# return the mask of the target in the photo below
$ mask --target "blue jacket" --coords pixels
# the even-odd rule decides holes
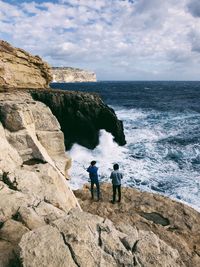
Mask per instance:
[[[87,168],[87,172],[89,172],[89,176],[92,182],[98,182],[98,172],[97,174],[98,168],[95,166],[90,166]]]

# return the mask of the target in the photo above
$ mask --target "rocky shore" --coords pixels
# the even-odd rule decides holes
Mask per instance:
[[[70,188],[66,180],[71,163],[71,159],[65,154],[65,149],[77,142],[92,149],[98,142],[98,131],[103,128],[112,133],[119,144],[123,145],[125,141],[122,123],[117,118],[113,110],[106,106],[98,96],[80,93],[67,93],[45,89],[49,82],[48,66],[44,75],[46,63],[37,63],[38,58],[30,56],[32,61],[37,62],[32,65],[23,60],[30,60],[26,52],[13,48],[5,42],[1,42],[0,49],[0,66],[2,66],[0,73],[0,219],[0,267],[94,267],[98,266],[107,267],[119,266],[124,267],[132,266],[145,267],[200,267],[200,214],[196,211],[185,205],[155,194],[140,192],[134,189],[122,188],[122,203],[114,205],[109,202],[111,195],[111,186],[106,184],[101,186],[102,198],[100,202],[91,202],[88,186],[74,192]],[[8,63],[11,55],[13,64]],[[15,69],[19,67],[20,71],[15,73]],[[14,73],[11,78],[10,73]]]
[[[200,213],[182,203],[177,202],[157,194],[142,192],[132,188],[122,188],[122,201],[113,205],[110,201],[112,198],[112,189],[110,184],[102,184],[101,191],[102,198],[100,202],[90,201],[89,185],[85,185],[83,189],[74,191],[76,197],[77,197],[83,211],[91,213],[111,220],[116,229],[121,232],[126,233],[127,237],[123,241],[124,246],[128,249],[132,250],[133,256],[136,260],[135,266],[186,266],[190,267],[200,266]]]

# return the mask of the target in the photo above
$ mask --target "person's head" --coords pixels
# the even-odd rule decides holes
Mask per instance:
[[[114,170],[118,170],[119,169],[119,165],[118,164],[114,164],[113,167]]]
[[[91,166],[94,166],[96,163],[96,161],[91,161]]]

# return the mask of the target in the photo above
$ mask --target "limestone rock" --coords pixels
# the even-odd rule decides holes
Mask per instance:
[[[2,240],[0,240],[0,265],[1,267],[14,266],[21,266],[17,264],[19,264],[19,260],[14,251],[14,247],[10,242]]]
[[[31,90],[31,94],[34,99],[42,102],[46,104],[51,110],[58,120],[61,126],[62,131],[64,134],[66,150],[70,149],[73,144],[77,143],[84,146],[88,148],[93,148],[97,146],[99,142],[99,130],[104,129],[109,132],[113,135],[114,139],[120,146],[126,144],[125,137],[123,130],[123,125],[121,121],[117,119],[117,117],[113,109],[104,104],[100,97],[96,94],[92,94],[80,92],[61,91],[57,90],[51,91],[41,91]]]
[[[101,185],[102,201],[98,202],[92,202],[90,199],[90,194],[88,191],[88,186],[86,186],[81,190],[75,191],[75,195],[79,198],[80,203],[83,210],[99,216],[106,217],[113,221],[116,228],[120,231],[127,234],[127,237],[122,237],[122,241],[127,248],[135,247],[135,254],[136,260],[140,262],[142,266],[162,266],[162,261],[167,263],[169,258],[173,258],[173,262],[165,266],[182,266],[193,267],[200,265],[200,254],[198,250],[200,246],[200,213],[187,206],[182,203],[176,202],[168,198],[163,196],[140,191],[128,188],[122,188],[122,202],[114,205],[110,203],[112,192],[111,186],[107,184]],[[166,255],[166,245],[169,246]],[[156,260],[157,265],[154,264]]]
[[[0,39],[0,86],[18,88],[47,88],[52,79],[51,70],[50,66],[45,62],[38,56],[33,56],[25,51],[21,49],[13,47],[8,43]]]
[[[0,182],[0,189],[1,187],[0,196],[0,201],[1,205],[0,205],[1,223],[2,223],[16,215],[17,212],[20,207],[25,206],[32,205],[33,199],[28,199],[28,197],[27,195],[15,190],[8,188],[8,187],[5,182],[7,181],[3,182]]]
[[[23,235],[22,239],[19,245],[20,249],[20,258],[23,266],[52,266],[56,267],[65,266],[96,267],[94,266],[110,267],[125,266],[129,267],[136,266],[153,266],[158,267],[162,266],[171,267],[185,267],[180,258],[178,251],[172,248],[167,244],[161,240],[153,232],[139,231],[135,232],[135,229],[129,225],[125,232],[118,231],[110,220],[102,218],[98,216],[76,210],[72,210],[69,214],[56,221],[50,226],[41,227]],[[133,247],[129,248],[123,243],[123,238],[128,238],[130,234],[136,241]]]
[[[43,267],[68,267],[66,266],[74,267],[78,267],[73,260],[71,254],[69,247],[65,244],[63,238],[61,234],[57,229],[50,226],[45,226],[32,231],[22,237],[20,244],[20,250],[21,248],[20,257],[24,267],[34,267],[38,266]]]
[[[10,219],[5,222],[3,226],[0,230],[0,239],[4,240],[16,245],[17,244],[18,244],[21,239],[21,238],[25,233],[29,231],[29,229],[27,228],[21,223]]]
[[[22,164],[22,160],[18,153],[11,145],[6,138],[5,131],[0,121],[0,124],[0,163],[0,169],[2,172],[3,174],[3,171],[13,170],[17,167],[15,166],[19,166]]]
[[[61,83],[70,82],[96,82],[96,75],[94,72],[90,72],[82,69],[67,67],[54,67],[52,68],[53,82]]]
[[[23,207],[20,207],[17,213],[18,219],[20,221],[29,229],[31,230],[46,225],[44,218],[45,217],[42,217],[36,212],[34,207],[27,207],[21,206]]]
[[[6,135],[7,139],[12,146],[18,151],[18,153],[24,162],[29,161],[49,162],[59,169],[63,175],[67,175],[66,166],[70,166],[70,159],[65,155],[64,138],[63,133],[61,132],[59,124],[55,116],[53,116],[49,108],[42,103],[34,101],[30,95],[30,94],[24,92],[16,95],[15,93],[0,93],[0,114],[1,122],[7,130],[1,129],[2,136]],[[2,146],[4,146],[9,142],[3,142]]]

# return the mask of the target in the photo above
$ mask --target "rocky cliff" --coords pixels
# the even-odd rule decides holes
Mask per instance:
[[[52,68],[53,82],[61,83],[74,82],[96,82],[96,74],[93,72],[91,72],[84,70],[76,68],[66,67],[54,67]]]
[[[48,83],[48,72],[37,72],[33,69],[24,69],[24,58],[28,55],[22,51],[20,55],[16,56],[12,48],[4,42],[2,46],[1,62],[5,62],[1,70],[0,89],[0,211],[0,267],[94,267],[98,266],[107,267],[195,267],[200,266],[200,214],[187,206],[157,195],[141,192],[126,188],[122,190],[122,203],[114,205],[110,204],[111,187],[107,185],[101,185],[102,197],[101,202],[92,202],[89,198],[88,186],[75,192],[77,199],[69,187],[66,180],[71,162],[65,153],[63,129],[65,136],[66,147],[70,147],[73,142],[77,142],[88,147],[94,147],[98,142],[98,130],[103,128],[112,133],[119,144],[125,144],[122,123],[116,119],[114,111],[105,105],[98,96],[89,94],[48,90],[29,89],[25,90],[10,90],[15,84],[17,76],[17,87],[23,87],[28,84],[27,73],[33,71],[32,87],[37,87],[38,80],[45,81],[43,85]],[[23,69],[22,73],[14,68],[11,62],[15,55],[15,60],[20,61],[18,68]],[[8,74],[13,71],[14,80]]]
[[[107,106],[103,102],[99,96],[95,94],[84,93],[80,92],[71,92],[54,90],[42,91],[32,90],[31,93],[32,97],[36,100],[45,103],[51,110],[58,120],[61,126],[61,128],[65,136],[65,143],[67,150],[71,147],[73,143],[77,143],[84,146],[88,148],[95,148],[99,141],[99,130],[104,129],[109,132],[114,136],[114,140],[120,145],[124,145],[126,143],[124,134],[123,129],[123,125],[121,121],[117,119],[114,110]]]
[[[0,93],[0,198],[0,266],[16,266],[18,259],[15,254],[15,250],[22,235],[26,232],[38,227],[43,226],[61,217],[71,209],[76,207],[80,209],[78,203],[66,181],[67,171],[70,165],[70,159],[65,155],[64,141],[64,137],[56,118],[51,112],[43,103],[34,101],[30,95],[21,91],[6,93]]]
[[[24,88],[47,88],[52,79],[51,70],[50,66],[46,63],[38,56],[33,56],[25,51],[21,49],[13,47],[8,43],[4,41],[0,40],[0,85],[5,87]]]

